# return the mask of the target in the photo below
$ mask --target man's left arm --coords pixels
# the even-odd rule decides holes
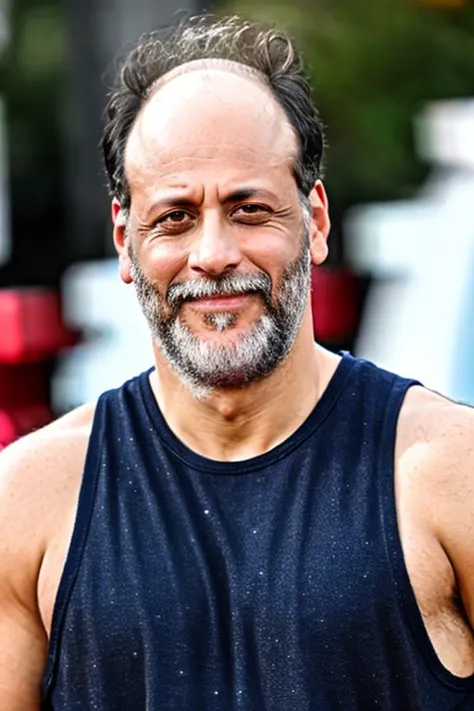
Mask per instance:
[[[435,495],[435,505],[432,510],[433,522],[437,537],[444,549],[453,567],[459,594],[471,628],[474,630],[474,409],[463,405],[450,404],[440,408],[438,421],[436,427],[437,436],[434,445],[436,454],[431,484]]]

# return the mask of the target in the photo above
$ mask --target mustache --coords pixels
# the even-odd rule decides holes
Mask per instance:
[[[237,296],[246,293],[262,293],[267,301],[271,299],[271,278],[264,274],[233,274],[214,279],[203,278],[199,280],[184,282],[172,285],[168,288],[166,298],[168,304],[173,307],[178,306],[186,301],[203,298],[225,296]]]

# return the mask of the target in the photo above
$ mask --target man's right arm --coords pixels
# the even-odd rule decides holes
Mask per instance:
[[[38,608],[37,595],[37,580],[45,545],[45,538],[41,518],[41,501],[43,497],[37,487],[41,485],[41,478],[34,470],[34,463],[40,465],[35,454],[35,435],[6,449],[0,455],[0,708],[4,711],[38,711],[40,707],[40,688],[45,666],[47,650],[47,637]]]
[[[0,453],[0,711],[40,711],[41,684],[46,665],[49,629],[56,591],[62,571],[63,561],[56,559],[52,566],[49,552],[60,549],[67,550],[70,541],[84,464],[95,408],[95,402],[80,407],[40,430],[23,438]]]

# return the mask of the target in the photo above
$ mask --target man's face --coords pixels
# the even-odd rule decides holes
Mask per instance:
[[[275,290],[268,274],[256,272],[241,274],[237,271],[217,278],[186,281],[172,285],[164,297],[143,272],[132,249],[130,253],[133,280],[139,302],[148,322],[153,338],[171,365],[187,384],[195,388],[232,388],[241,386],[270,374],[289,352],[297,334],[305,308],[310,279],[310,267],[308,241],[305,236],[298,256],[283,273]],[[199,309],[206,326],[222,338],[209,339],[191,329],[182,317],[186,304]],[[260,315],[234,338],[232,336],[243,316],[239,313],[245,310],[245,302],[251,297],[260,301]],[[233,334],[226,339],[225,334]]]
[[[309,298],[310,276],[311,208],[298,197],[292,166],[297,151],[296,140],[280,107],[263,87],[251,79],[227,71],[208,69],[178,76],[158,90],[140,114],[130,136],[126,153],[126,172],[131,194],[131,206],[124,245],[121,249],[122,277],[135,283],[137,295],[158,348],[181,378],[194,389],[235,388],[267,376],[285,359],[294,344]]]

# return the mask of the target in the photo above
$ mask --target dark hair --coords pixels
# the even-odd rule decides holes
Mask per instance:
[[[106,121],[101,144],[111,192],[119,199],[124,210],[130,207],[130,196],[125,176],[124,157],[127,140],[138,113],[146,101],[155,82],[171,70],[183,64],[194,60],[214,58],[236,61],[262,74],[275,98],[283,108],[299,139],[300,155],[295,170],[295,177],[301,192],[307,196],[320,174],[324,147],[324,131],[311,97],[311,90],[300,59],[290,38],[278,30],[234,17],[222,18],[207,14],[187,18],[168,28],[143,36],[136,47],[125,57],[106,108]]]

